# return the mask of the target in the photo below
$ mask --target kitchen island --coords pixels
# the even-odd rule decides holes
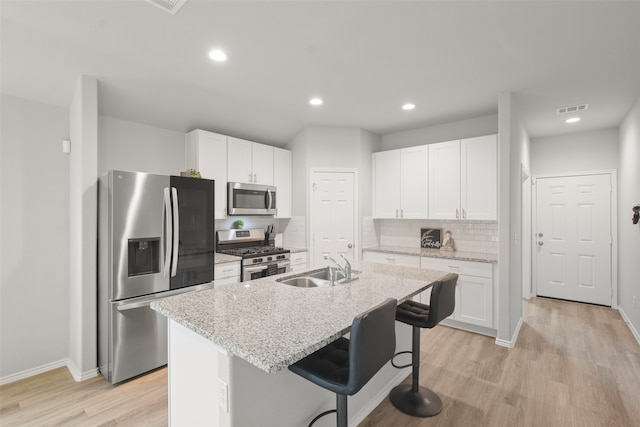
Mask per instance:
[[[348,332],[354,317],[390,297],[402,302],[425,290],[447,273],[439,271],[399,267],[369,263],[354,263],[353,268],[361,271],[357,280],[334,286],[311,288],[299,288],[278,282],[282,278],[300,276],[300,273],[274,276],[219,288],[187,293],[153,303],[151,307],[169,318],[169,409],[170,425],[253,426],[263,425],[294,426],[306,425],[316,414],[335,406],[335,395],[289,372],[287,367]],[[389,390],[409,375],[410,369],[398,370],[387,364],[359,393],[349,399],[350,425],[359,422],[385,398]],[[411,349],[411,327],[396,322],[397,348],[403,350]]]

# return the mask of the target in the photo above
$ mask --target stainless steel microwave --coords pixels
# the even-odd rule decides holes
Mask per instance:
[[[227,207],[228,211],[228,215],[276,215],[276,187],[265,185],[252,184],[233,182],[229,182],[227,191],[228,201]]]

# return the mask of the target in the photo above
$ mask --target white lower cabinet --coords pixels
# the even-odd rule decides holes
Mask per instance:
[[[420,257],[411,255],[388,253],[369,251],[365,250],[363,254],[363,261],[368,262],[395,265],[402,266],[420,268]]]
[[[224,285],[235,283],[239,283],[240,281],[241,270],[240,261],[235,261],[231,262],[227,262],[216,265],[214,269],[214,287],[218,287]]]
[[[297,272],[304,271],[308,269],[308,254],[307,250],[302,252],[296,252],[290,254],[290,272]]]
[[[458,274],[458,280],[456,288],[456,298],[454,314],[449,318],[457,321],[488,328],[494,328],[493,315],[493,264],[489,263],[422,257],[421,262],[421,268],[444,271]],[[429,304],[430,291],[426,291],[421,297],[422,302]]]

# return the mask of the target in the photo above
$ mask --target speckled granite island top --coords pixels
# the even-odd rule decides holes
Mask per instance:
[[[436,258],[455,259],[455,260],[481,262],[492,263],[498,263],[498,256],[495,254],[488,254],[472,252],[461,252],[455,251],[451,252],[447,251],[441,251],[438,249],[420,248],[385,245],[381,245],[379,246],[364,248],[363,251],[379,252],[384,253],[392,253],[406,255],[411,255]]]
[[[279,283],[275,279],[301,275],[299,273],[279,275],[213,289],[191,292],[167,298],[151,304],[151,308],[193,331],[236,356],[267,372],[275,372],[283,369],[348,332],[354,317],[389,298],[395,298],[400,303],[424,290],[446,274],[439,271],[401,267],[362,262],[353,264],[353,268],[362,271],[358,280],[330,287],[300,288]]]

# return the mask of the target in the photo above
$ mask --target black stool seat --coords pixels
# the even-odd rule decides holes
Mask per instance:
[[[395,316],[397,300],[388,298],[385,302],[357,316],[353,320],[349,339],[342,337],[288,367],[292,372],[324,388],[336,393],[337,409],[324,412],[312,420],[309,426],[313,425],[320,417],[333,412],[337,412],[337,427],[347,427],[347,396],[357,393],[392,357],[396,347],[395,330]]]
[[[449,274],[433,285],[431,294],[430,305],[424,304],[409,300],[398,306],[396,312],[396,320],[412,326],[412,350],[396,353],[394,357],[400,354],[412,353],[412,361],[411,365],[397,366],[392,362],[393,366],[400,368],[412,366],[412,384],[401,384],[392,389],[389,396],[392,403],[399,410],[409,415],[420,417],[429,417],[438,414],[442,408],[442,403],[439,397],[432,391],[419,385],[420,343],[420,328],[433,328],[442,320],[452,314],[455,306],[455,288],[458,278],[458,274]]]

